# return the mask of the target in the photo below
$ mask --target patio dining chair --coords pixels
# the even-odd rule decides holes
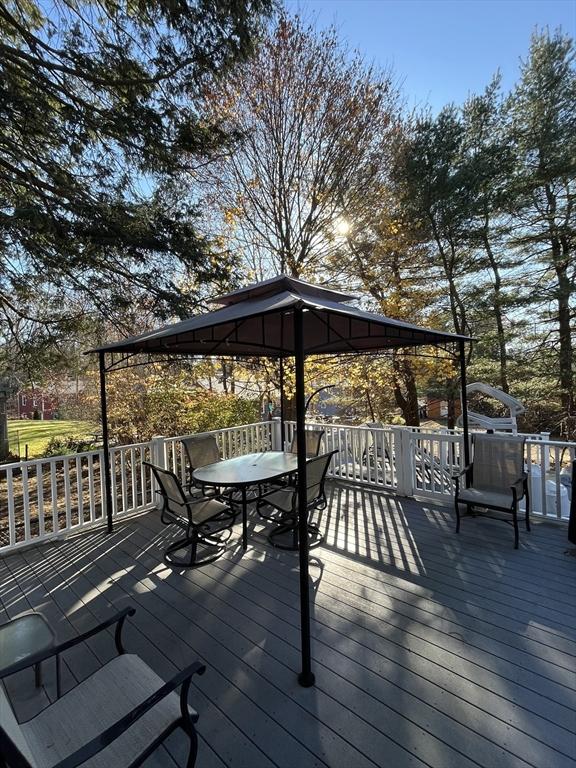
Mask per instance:
[[[278,515],[275,519],[277,526],[268,535],[269,542],[277,548],[295,550],[299,549],[298,524],[298,488],[296,483],[284,487],[269,491],[263,494],[258,501],[257,510],[263,518],[269,520],[274,519],[269,515],[261,511],[262,507],[268,506],[277,511]],[[325,479],[332,457],[339,451],[335,450],[328,453],[308,459],[306,465],[307,499],[307,512],[324,509],[328,505],[325,493]],[[323,537],[317,525],[308,524],[309,548],[316,547],[322,543]]]
[[[194,469],[222,461],[222,458],[215,434],[199,434],[180,439],[182,444],[188,465],[188,491],[192,496],[200,491],[205,496],[211,496],[230,504],[239,503],[238,494],[235,489],[227,488],[208,488],[196,482],[193,478]],[[233,509],[234,514],[238,514],[239,509]]]
[[[205,666],[197,661],[179,672],[168,683],[160,678],[139,656],[125,652],[122,642],[122,628],[127,617],[135,614],[135,608],[127,607],[99,625],[74,638],[25,658],[11,672],[17,672],[74,649],[97,634],[109,635],[105,630],[115,626],[115,646],[118,654],[92,674],[62,696],[58,693],[57,698],[30,720],[18,722],[4,686],[0,681],[0,765],[4,768],[70,768],[80,765],[84,768],[134,768],[143,764],[171,733],[181,728],[189,739],[186,768],[194,768],[197,752],[197,737],[195,726],[199,715],[188,705],[191,677],[205,673]]]
[[[318,457],[325,430],[319,429],[306,429],[305,434],[306,454],[307,458]],[[284,487],[294,483],[295,472],[287,476],[271,481],[265,486],[260,486],[258,496],[262,497],[271,489],[279,487]],[[294,432],[288,452],[297,455],[298,449],[297,433]],[[270,519],[266,515],[260,514],[265,519]]]
[[[326,430],[313,428],[315,429],[305,429],[306,456],[309,458],[320,455],[319,454],[322,439]],[[293,453],[297,453],[298,449],[297,433],[295,431],[290,444],[289,452]]]
[[[221,461],[221,456],[217,441],[216,436],[212,434],[199,434],[180,439],[188,464],[188,489],[191,494],[198,488],[205,494],[205,489],[196,484],[192,476],[193,471],[198,468]],[[213,495],[213,489],[209,490],[208,495]]]
[[[176,475],[170,471],[146,462],[142,463],[151,469],[158,486],[158,491],[162,497],[161,521],[165,524],[174,523],[186,532],[185,536],[169,545],[163,556],[164,562],[170,565],[193,568],[213,562],[224,552],[229,534],[234,521],[234,514],[229,506],[211,497],[186,495]],[[175,553],[189,550],[189,557],[185,560]],[[204,554],[199,553],[199,547],[203,548]]]
[[[519,535],[518,528],[518,509],[520,500],[525,497],[525,519],[526,529],[530,532],[530,503],[527,474],[524,470],[524,456],[525,438],[511,435],[476,434],[472,435],[473,454],[473,462],[453,477],[455,484],[455,508],[457,520],[456,533],[460,531],[460,505],[465,504],[467,509],[489,509],[513,515],[511,520],[503,519],[514,526],[515,540],[514,547],[518,548]],[[466,487],[461,488],[461,480],[464,476],[467,480]],[[494,519],[503,520],[501,516]]]

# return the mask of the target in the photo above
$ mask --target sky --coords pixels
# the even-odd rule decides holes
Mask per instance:
[[[535,28],[547,27],[552,31],[558,27],[571,36],[576,38],[576,0],[284,0],[291,12],[299,11],[307,20],[314,20],[319,28],[335,24],[341,38],[364,55],[368,61],[385,68],[391,66],[401,83],[409,107],[430,105],[435,112],[449,102],[462,103],[470,93],[481,93],[499,68],[502,75],[504,91],[510,89],[518,78],[520,61],[527,56],[531,35]]]

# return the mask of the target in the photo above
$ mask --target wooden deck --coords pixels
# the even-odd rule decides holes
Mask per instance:
[[[300,662],[297,557],[268,547],[258,520],[252,516],[249,551],[242,556],[237,535],[224,558],[196,571],[180,571],[164,567],[160,552],[177,533],[160,525],[157,515],[152,513],[118,524],[112,536],[97,530],[0,559],[1,621],[33,608],[43,613],[63,640],[111,614],[111,606],[135,605],[138,611],[127,627],[126,646],[139,654],[165,679],[199,656],[209,669],[193,688],[193,703],[200,713],[199,768],[246,768],[326,766],[352,768],[367,766],[461,768],[468,766],[558,768],[576,765],[576,558],[570,555],[565,528],[535,522],[531,535],[521,530],[521,548],[514,552],[512,528],[485,518],[463,519],[461,536],[454,535],[452,510],[333,483],[329,489],[330,506],[319,518],[327,533],[325,545],[312,552],[312,631],[316,687],[302,690],[295,681]],[[108,635],[67,656],[64,670],[66,687],[87,676],[113,653]],[[44,692],[34,692],[31,672],[12,677],[9,687],[20,719],[28,717],[54,693],[53,671],[46,665]],[[184,740],[177,734],[147,764],[171,768],[183,764]]]

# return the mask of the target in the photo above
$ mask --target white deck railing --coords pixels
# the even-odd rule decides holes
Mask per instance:
[[[104,495],[103,451],[99,450],[71,455],[0,465],[0,555],[20,547],[58,537],[104,521],[102,500]],[[155,503],[153,487],[149,473],[142,462],[149,461],[171,468],[184,480],[185,470],[179,437],[156,437],[152,441],[110,448],[112,514],[116,519],[149,508]],[[258,450],[269,450],[271,446],[271,426],[269,421],[215,431],[223,456],[227,457]]]
[[[463,437],[458,430],[427,430],[394,426],[370,427],[311,423],[307,426],[324,429],[324,450],[338,450],[329,470],[329,476],[357,484],[394,491],[399,494],[449,502],[453,499],[453,474],[463,466]],[[101,471],[103,452],[99,451],[0,465],[0,554],[104,522],[103,510],[104,478]],[[120,517],[150,508],[155,503],[153,484],[143,461],[149,461],[170,468],[185,482],[186,478],[186,463],[182,454],[181,437],[156,437],[152,441],[110,448],[113,517]],[[530,477],[531,507],[534,513],[555,520],[566,520],[569,516],[571,463],[576,457],[576,443],[552,441],[545,435],[526,435],[526,464]],[[282,448],[279,422],[275,420],[214,431],[224,458],[251,452]],[[289,446],[295,428],[294,422],[286,422],[284,447]]]

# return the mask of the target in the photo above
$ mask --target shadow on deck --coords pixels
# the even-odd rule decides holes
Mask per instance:
[[[161,525],[155,512],[118,523],[111,536],[97,530],[21,552],[0,561],[2,621],[32,608],[43,612],[62,641],[110,615],[113,606],[135,605],[138,611],[126,628],[126,645],[166,679],[198,656],[209,666],[205,676],[194,681],[192,703],[199,712],[200,751],[197,766],[260,768],[266,766],[356,768],[363,766],[436,766],[440,768],[475,766],[573,766],[576,755],[576,606],[576,561],[567,555],[566,529],[536,522],[530,535],[521,531],[520,549],[515,552],[510,528],[484,518],[463,519],[461,535],[454,535],[451,509],[335,483],[329,486],[329,507],[317,517],[327,537],[311,558],[313,655],[317,684],[314,689],[300,689],[295,676],[299,668],[299,602],[297,555],[270,549],[258,517],[250,516],[250,548],[244,554],[239,547],[239,528],[224,558],[194,572],[165,567],[160,553],[179,533]],[[114,653],[111,635],[69,654],[63,667],[65,690],[90,674]],[[11,678],[9,690],[21,719],[30,716],[54,696],[54,672],[46,666],[44,691],[34,692],[31,672]],[[184,743],[176,733],[148,762],[148,766],[182,766]]]

